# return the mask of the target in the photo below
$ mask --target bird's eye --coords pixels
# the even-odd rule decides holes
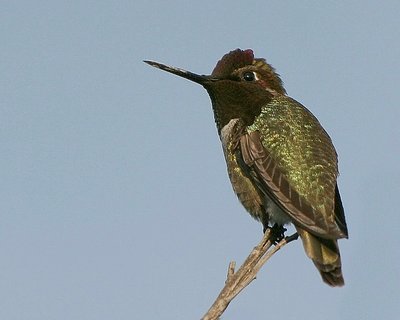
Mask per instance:
[[[248,72],[250,71],[243,73],[243,79],[246,81],[250,82],[256,80],[256,77],[255,72]]]

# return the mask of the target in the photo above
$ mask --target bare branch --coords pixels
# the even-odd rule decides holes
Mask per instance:
[[[274,246],[272,240],[274,238],[271,229],[267,229],[261,241],[250,253],[240,268],[239,268],[235,274],[235,261],[230,262],[228,269],[227,278],[224,288],[223,288],[215,301],[208,311],[203,317],[202,320],[214,320],[218,319],[226,309],[231,301],[247,286],[255,279],[258,272],[271,256],[285,245],[296,238],[293,236],[282,239],[279,243]]]
[[[228,268],[227,279],[225,283],[227,283],[232,276],[234,275],[235,271],[236,263],[235,261],[231,261],[229,264]]]

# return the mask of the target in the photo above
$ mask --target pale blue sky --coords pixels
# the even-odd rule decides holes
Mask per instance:
[[[231,190],[208,96],[201,87],[145,65],[142,59],[152,59],[200,73],[209,73],[224,53],[236,48],[252,48],[256,56],[266,58],[282,76],[289,94],[312,110],[330,134],[339,154],[341,176],[339,182],[351,239],[340,241],[346,286],[337,290],[326,286],[298,242],[284,248],[263,268],[254,282],[231,303],[223,319],[392,319],[398,318],[400,289],[399,210],[396,204],[400,193],[399,87],[400,79],[400,1],[198,1],[2,1],[0,13],[0,153],[0,319],[14,320],[73,319],[199,319],[212,303],[223,284],[229,261],[233,259],[240,263],[262,236],[262,227],[248,216]]]

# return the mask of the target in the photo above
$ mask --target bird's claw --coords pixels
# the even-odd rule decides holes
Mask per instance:
[[[287,236],[285,237],[286,243],[288,243],[292,241],[297,240],[299,236],[297,232],[295,232],[295,233],[289,236]]]
[[[271,239],[274,245],[278,244],[281,240],[285,238],[284,232],[288,230],[281,225],[275,224],[272,227],[268,226],[265,228],[264,229],[264,234],[268,228],[269,229],[271,230]]]

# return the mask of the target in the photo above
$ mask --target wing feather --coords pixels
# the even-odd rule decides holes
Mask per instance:
[[[243,134],[240,139],[240,144],[239,146],[243,162],[248,168],[241,168],[247,171],[262,192],[267,195],[286,213],[292,218],[294,223],[315,235],[325,238],[329,238],[333,239],[342,238],[347,236],[347,232],[342,230],[334,221],[332,222],[325,218],[324,215],[315,208],[302,196],[293,188],[273,157],[264,147],[261,141],[260,134],[257,130],[252,132]],[[341,218],[339,213],[339,217],[335,220],[340,222]]]

